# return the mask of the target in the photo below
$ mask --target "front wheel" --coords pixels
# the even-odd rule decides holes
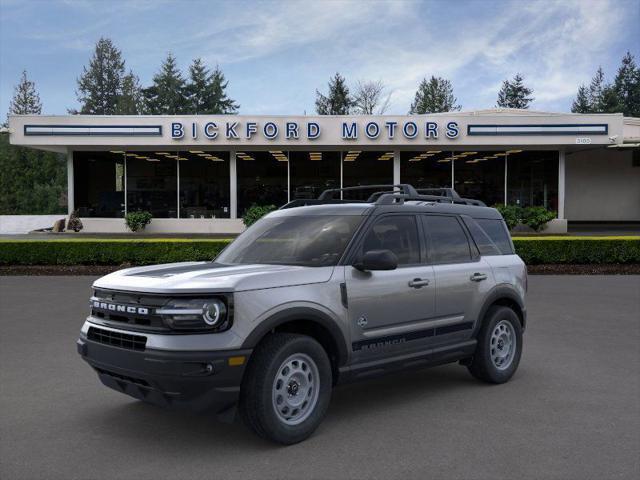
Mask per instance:
[[[330,361],[323,347],[311,337],[303,335],[284,333],[276,333],[269,336],[260,343],[253,354],[241,387],[240,412],[246,424],[260,436],[282,444],[293,444],[308,438],[320,424],[328,408],[332,386],[332,374]]]
[[[510,307],[498,306],[489,308],[477,339],[478,343],[476,352],[468,367],[469,371],[474,377],[489,383],[505,383],[513,376],[518,367],[522,351],[522,329],[518,315]]]

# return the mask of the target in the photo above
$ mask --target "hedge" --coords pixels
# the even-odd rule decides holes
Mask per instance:
[[[65,239],[61,240],[0,240],[0,265],[120,265],[125,264],[142,265],[183,261],[200,261],[213,259],[231,240],[225,239],[138,239]],[[549,237],[518,237],[513,240],[518,253],[527,264],[593,264],[640,263],[640,237],[587,237],[551,236]]]
[[[640,263],[640,237],[636,236],[622,237],[588,237],[551,236],[547,237],[521,237],[513,239],[516,251],[528,265],[545,264],[605,264]]]
[[[231,241],[227,239],[215,239],[211,240],[199,239],[190,240],[176,239],[141,239],[137,240],[121,239],[70,239],[66,240],[46,240],[0,241],[0,265],[120,265],[124,264],[143,265],[184,261],[194,261],[211,260]]]

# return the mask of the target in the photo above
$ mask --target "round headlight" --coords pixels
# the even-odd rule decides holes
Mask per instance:
[[[207,325],[214,326],[221,322],[225,318],[226,310],[224,303],[218,300],[214,300],[209,302],[203,306],[203,319]]]

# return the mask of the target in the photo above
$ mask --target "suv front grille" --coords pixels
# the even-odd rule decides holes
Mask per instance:
[[[142,294],[96,290],[90,302],[91,316],[104,321],[107,325],[112,324],[117,328],[126,328],[125,325],[142,330],[159,331],[166,331],[170,330],[164,323],[160,315],[155,314],[155,310],[165,305],[169,299],[165,297],[161,297]]]
[[[94,327],[90,327],[88,331],[87,338],[92,341],[103,344],[138,351],[145,351],[147,338],[146,336],[127,334]]]

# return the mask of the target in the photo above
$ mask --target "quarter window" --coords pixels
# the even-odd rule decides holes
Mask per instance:
[[[366,235],[362,247],[362,253],[373,250],[377,250],[384,249],[392,251],[398,258],[398,265],[418,264],[420,260],[420,248],[416,222],[413,216],[393,216],[384,217],[376,222]]]
[[[471,261],[471,253],[469,243],[466,235],[462,227],[457,218],[448,216],[424,216],[425,228],[430,240],[430,253],[432,263],[462,263]]]
[[[491,239],[498,248],[502,254],[508,255],[514,253],[507,228],[503,220],[489,219],[477,219],[476,221]]]

